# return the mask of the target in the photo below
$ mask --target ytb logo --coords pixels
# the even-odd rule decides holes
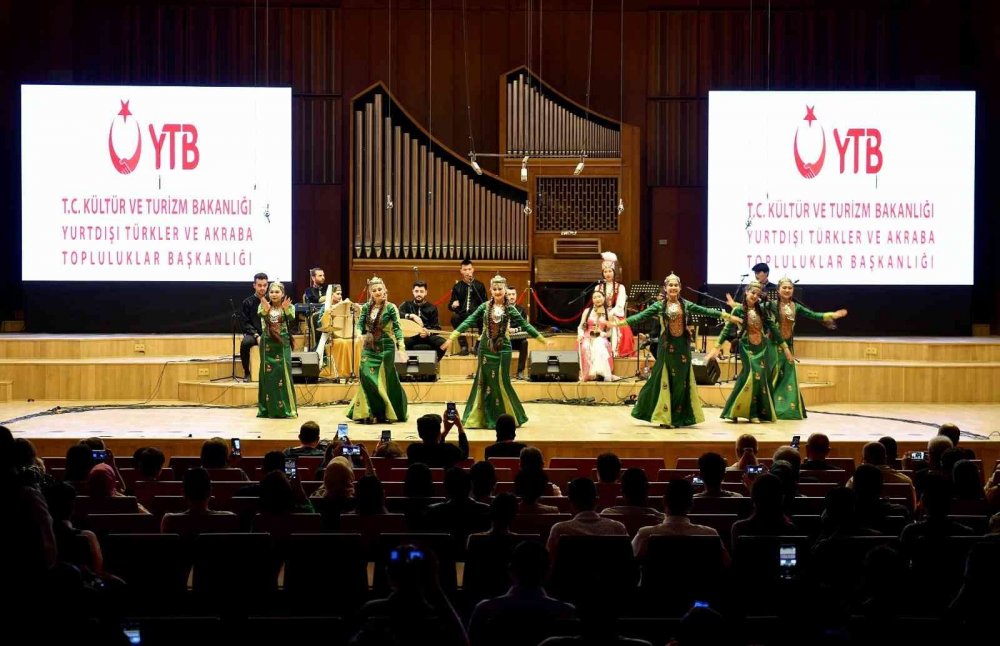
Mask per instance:
[[[192,124],[167,123],[160,126],[159,134],[153,124],[148,124],[148,132],[155,155],[155,168],[160,171],[166,163],[171,170],[178,168],[178,158],[181,170],[194,170],[200,161],[200,152],[197,145],[198,137],[197,128]],[[109,153],[113,167],[121,174],[130,174],[136,169],[142,152],[142,131],[138,121],[134,119],[136,126],[136,142],[134,152],[128,157],[123,157],[117,152],[114,142],[116,119],[112,121],[108,137]],[[121,108],[116,116],[122,116],[122,124],[127,124],[127,118],[134,115],[129,111],[129,101],[120,101]]]
[[[881,149],[882,137],[879,129],[853,127],[846,130],[843,137],[839,128],[833,128],[833,136],[840,162],[840,175],[850,171],[856,174],[862,173],[862,146],[864,149],[864,173],[875,174],[881,170],[883,163],[883,157]],[[804,178],[811,179],[817,177],[824,165],[827,147],[825,129],[820,125],[821,150],[815,161],[803,161],[799,149],[799,132],[801,127],[797,128],[793,142],[794,158],[797,170]],[[817,119],[814,113],[815,106],[806,106],[806,114],[803,120],[807,122],[809,129]]]

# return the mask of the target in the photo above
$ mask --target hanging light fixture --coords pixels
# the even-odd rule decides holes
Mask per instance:
[[[520,172],[520,181],[524,183],[528,182],[528,176],[527,163],[529,159],[529,156],[525,155],[522,160]]]
[[[573,172],[574,176],[579,176],[583,171],[585,167],[585,155],[581,155],[579,163],[576,166]]]
[[[476,159],[476,153],[470,153],[470,158],[471,164],[473,168],[477,175],[482,175],[483,171],[481,167],[478,163]]]

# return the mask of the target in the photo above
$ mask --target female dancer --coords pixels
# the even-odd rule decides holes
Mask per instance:
[[[578,329],[578,346],[581,364],[581,381],[590,381],[601,379],[605,381],[611,381],[615,380],[613,373],[613,361],[610,340],[610,333],[602,323],[608,321],[610,317],[605,298],[601,290],[593,291],[591,306],[584,311]]]
[[[292,418],[297,417],[296,397],[290,371],[291,361],[291,343],[290,328],[296,321],[295,311],[282,283],[275,281],[270,284],[266,297],[261,297],[257,313],[261,318],[261,326],[264,333],[260,339],[262,360],[258,380],[258,417],[273,418]]]
[[[388,301],[388,291],[382,279],[374,277],[368,281],[369,299],[362,307],[357,326],[358,330],[364,337],[364,347],[362,352],[359,378],[360,386],[347,413],[350,419],[369,422],[388,422],[407,421],[407,400],[395,370],[395,350],[404,351],[404,341],[397,307]]]
[[[665,278],[666,299],[655,302],[644,310],[626,319],[611,321],[612,325],[619,326],[636,323],[653,316],[659,317],[661,331],[656,360],[648,380],[641,390],[631,414],[635,418],[656,423],[666,427],[690,426],[704,420],[691,363],[690,339],[685,319],[687,312],[727,321],[738,320],[721,310],[703,307],[680,297],[681,279],[673,273]]]
[[[780,327],[780,336],[771,338],[771,343],[776,344],[783,340],[794,353],[794,333],[796,318],[800,316],[825,323],[842,318],[848,314],[846,309],[829,312],[818,313],[793,300],[794,284],[790,278],[784,277],[778,281],[778,298],[770,301],[768,308]],[[784,420],[800,420],[807,417],[804,401],[798,386],[795,364],[783,358],[778,358],[772,374],[772,381],[776,418]]]
[[[613,318],[622,319],[626,318],[626,310],[627,298],[625,286],[617,281],[616,277],[619,273],[618,259],[615,253],[608,251],[602,253],[602,278],[599,282],[597,288],[604,296]],[[624,357],[632,355],[635,351],[634,335],[628,326],[611,328],[610,343],[614,357]]]
[[[769,349],[769,342],[766,335],[769,330],[789,363],[794,363],[794,358],[788,346],[780,337],[781,332],[761,302],[761,284],[755,280],[750,282],[744,293],[744,301],[733,308],[733,316],[744,318],[745,324],[741,333],[739,347],[743,366],[720,417],[737,421],[741,416],[752,421],[776,421],[771,385],[774,351]],[[734,324],[731,320],[724,327],[713,350],[706,356],[706,362],[715,359],[721,350],[721,345],[729,335]]]
[[[511,384],[509,372],[512,354],[508,333],[508,327],[517,327],[538,339],[543,338],[506,299],[506,279],[498,275],[493,277],[490,284],[490,300],[478,306],[449,336],[451,343],[470,327],[478,327],[482,330],[477,357],[478,367],[462,418],[463,425],[468,428],[495,428],[497,419],[504,413],[514,417],[519,426],[527,422],[527,417]]]

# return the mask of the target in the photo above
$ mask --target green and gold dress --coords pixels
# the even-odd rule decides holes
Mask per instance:
[[[528,419],[520,402],[511,384],[509,372],[512,354],[508,331],[511,326],[519,328],[535,338],[542,338],[541,334],[522,317],[515,307],[505,304],[498,307],[492,300],[478,306],[449,336],[452,341],[469,328],[478,326],[482,330],[477,357],[477,370],[472,388],[465,407],[462,419],[463,425],[468,428],[494,428],[500,415],[508,414],[514,417],[518,426],[523,425]]]
[[[736,421],[741,417],[751,420],[776,421],[776,416],[773,400],[771,383],[775,352],[766,335],[769,330],[775,340],[780,338],[780,330],[763,306],[744,312],[744,306],[740,304],[733,307],[732,316],[743,318],[739,349],[742,366],[734,387],[723,409],[721,417]],[[730,334],[734,322],[728,321],[716,342],[720,346]],[[777,346],[782,349],[786,346],[782,340]]]
[[[796,366],[780,353],[776,353],[775,365],[772,374],[772,384],[774,396],[774,406],[777,418],[784,420],[800,420],[807,417],[806,410],[797,380]],[[794,353],[794,330],[797,317],[801,316],[813,320],[827,322],[834,319],[834,312],[817,313],[794,301],[781,302],[779,298],[769,303],[769,308],[777,323],[780,330],[780,336],[772,336],[772,343],[778,345],[782,340]]]
[[[399,312],[394,304],[386,302],[382,307],[370,302],[363,305],[357,325],[358,332],[366,336],[361,358],[359,380],[360,386],[347,413],[348,418],[361,421],[374,419],[379,422],[401,422],[407,420],[407,400],[395,369],[395,351],[403,342],[403,334],[399,322]]]
[[[631,414],[634,418],[673,427],[690,426],[705,420],[696,386],[691,361],[691,344],[685,318],[688,313],[727,320],[730,315],[719,309],[707,308],[683,299],[676,301],[657,302],[625,320],[625,324],[630,325],[654,316],[658,318],[662,330],[656,359],[649,378],[641,390]]]
[[[263,333],[260,338],[261,362],[258,379],[258,417],[271,418],[297,418],[297,410],[295,390],[291,377],[291,345],[290,326],[295,323],[296,318],[293,305],[283,310],[277,306],[272,306],[266,314],[261,304],[258,308]]]

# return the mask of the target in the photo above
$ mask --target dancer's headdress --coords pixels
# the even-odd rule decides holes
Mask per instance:
[[[367,285],[369,289],[376,285],[380,285],[385,286],[384,282],[379,276],[373,276],[367,281]]]
[[[672,272],[664,278],[663,284],[665,285],[672,280],[676,280],[678,284],[681,284],[681,278]]]
[[[499,274],[497,274],[490,280],[491,286],[497,284],[501,284],[506,285],[508,280]]]
[[[613,269],[617,270],[617,266],[618,258],[614,252],[606,251],[601,253],[602,261],[602,271],[605,269]]]
[[[794,282],[791,278],[786,275],[785,275],[778,280],[778,284],[779,286],[785,283],[786,283],[790,284],[794,286]]]

